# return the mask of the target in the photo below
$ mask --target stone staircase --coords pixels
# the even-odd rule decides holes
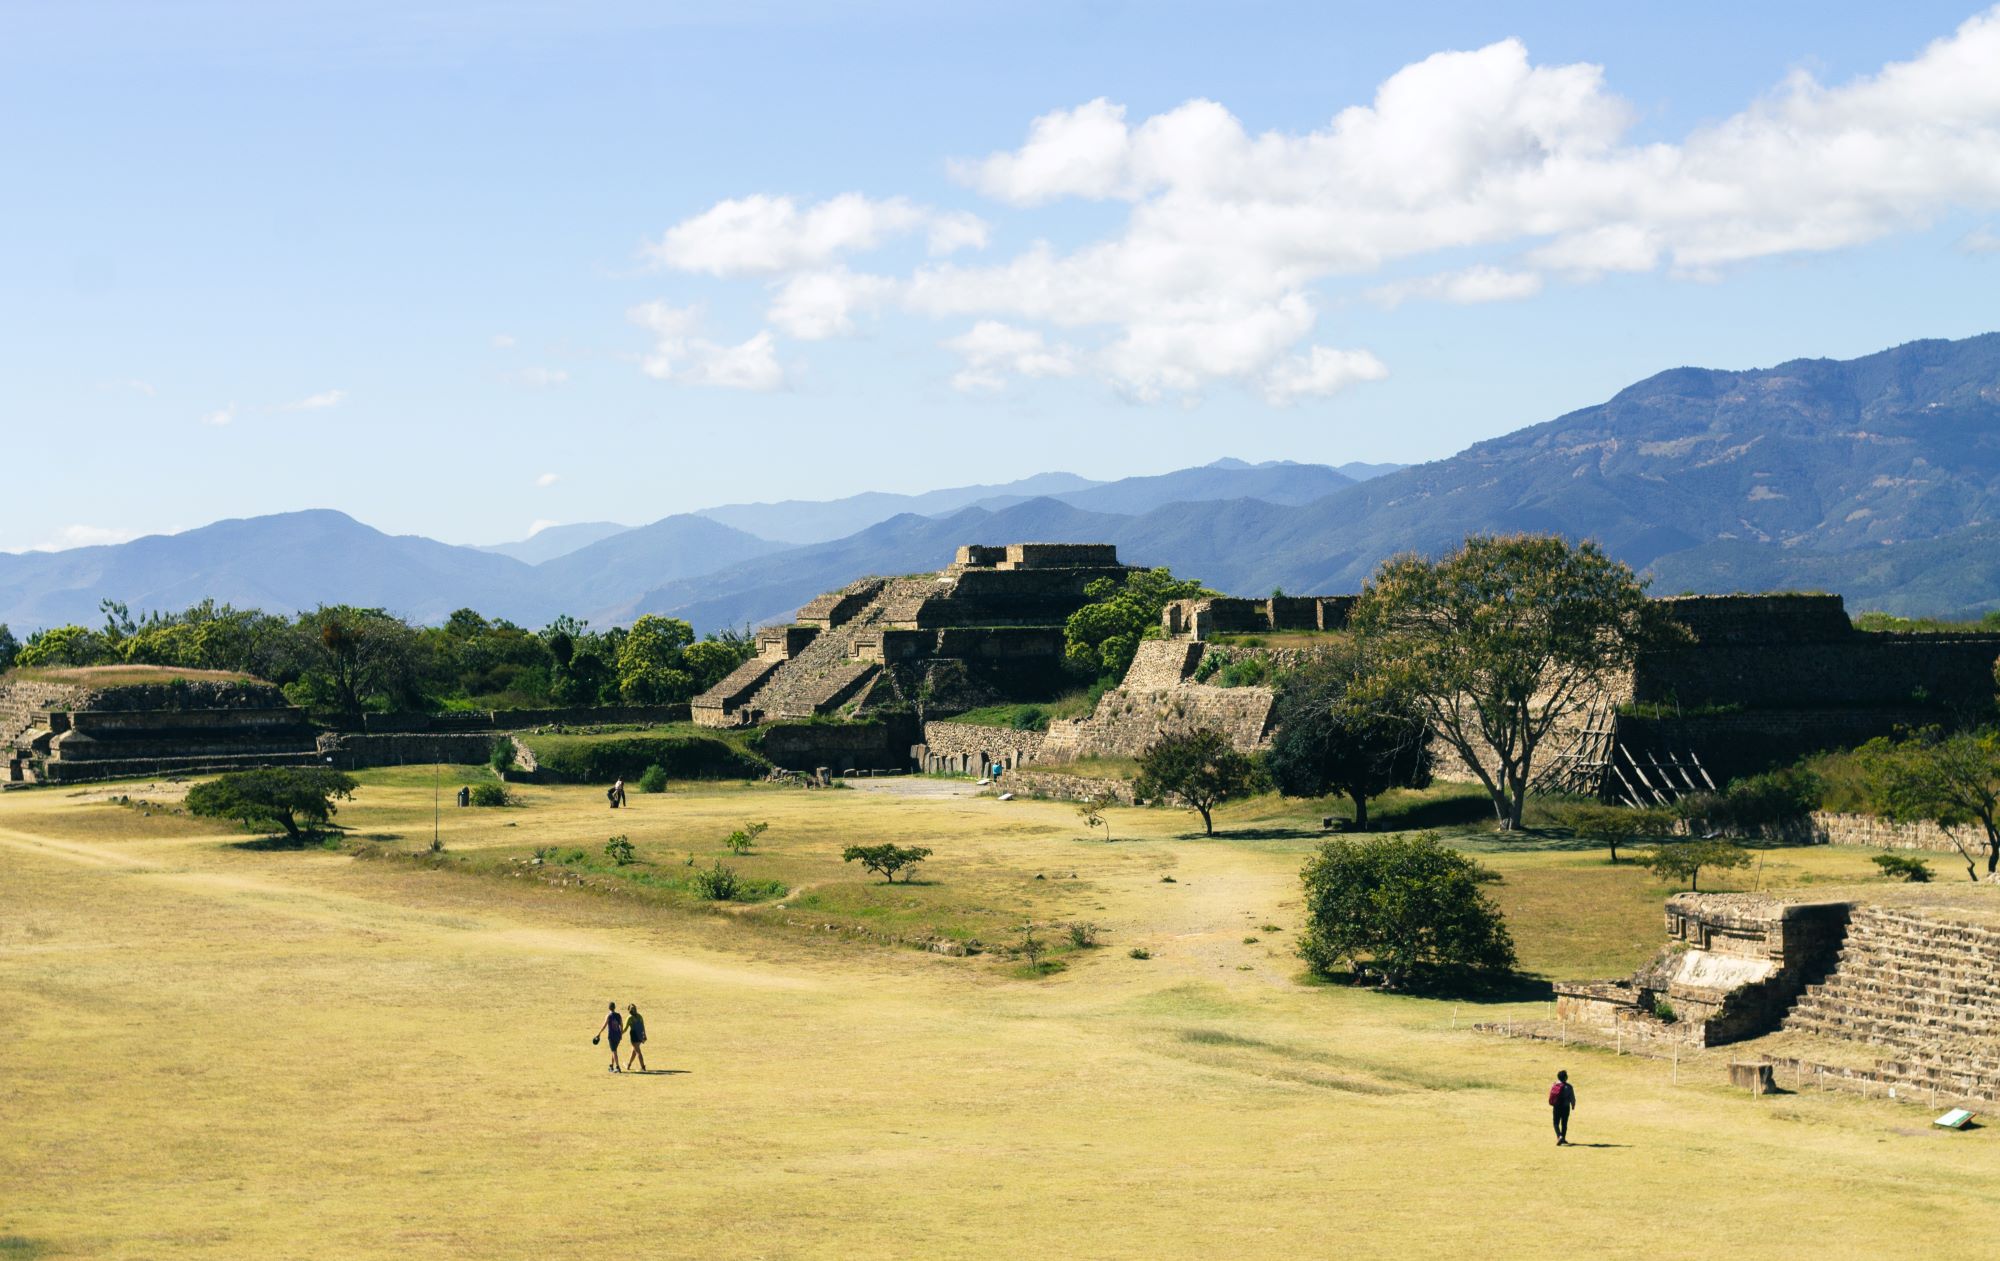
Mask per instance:
[[[2000,933],[1975,925],[1879,907],[1856,908],[1835,968],[1825,981],[1809,986],[1785,1018],[1783,1030],[1879,1046],[1892,1055],[1876,1066],[1875,1079],[1897,1085],[1936,1090],[1952,1098],[2000,1099]]]
[[[856,653],[865,644],[878,645],[882,626],[891,619],[891,608],[934,584],[934,578],[926,577],[890,580],[875,591],[866,603],[837,625],[823,630],[793,656],[783,662],[740,708],[760,713],[764,720],[805,718],[830,713],[859,696],[882,670],[880,660]]]

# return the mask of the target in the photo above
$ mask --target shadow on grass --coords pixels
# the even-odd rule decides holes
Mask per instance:
[[[345,833],[337,827],[323,832],[305,832],[296,837],[283,835],[267,836],[231,843],[231,848],[253,852],[295,852],[336,847],[345,839]]]
[[[1322,833],[1320,829],[1294,826],[1266,826],[1219,829],[1211,838],[1198,831],[1184,834],[1182,839],[1248,840],[1279,840],[1308,839],[1333,833]]]
[[[1300,978],[1304,984],[1323,986],[1347,986],[1428,999],[1441,999],[1474,1004],[1505,1004],[1551,1001],[1555,995],[1552,982],[1540,976],[1520,973],[1496,974],[1463,969],[1430,967],[1419,970],[1400,990],[1382,990],[1372,976],[1358,980],[1352,972],[1318,973],[1308,970]]]
[[[50,1246],[40,1241],[17,1235],[0,1235],[0,1259],[7,1261],[25,1261],[45,1255]]]
[[[690,1075],[693,1070],[667,1069],[626,1069],[622,1075],[666,1076]]]

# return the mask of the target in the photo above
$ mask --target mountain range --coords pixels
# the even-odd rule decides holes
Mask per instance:
[[[629,529],[606,523],[551,528],[519,542],[474,548],[381,533],[327,509],[215,524],[182,534],[52,553],[0,554],[0,620],[20,631],[67,621],[94,622],[99,599],[116,598],[140,609],[173,609],[206,597],[283,611],[334,601],[378,605],[426,622],[464,605],[533,625],[564,611],[612,623],[650,612],[686,617],[702,631],[784,618],[813,595],[863,575],[937,569],[961,542],[1112,541],[1130,563],[1165,565],[1230,593],[1355,591],[1380,560],[1401,551],[1437,552],[1474,531],[1546,530],[1595,539],[1669,592],[1819,588],[1847,593],[1853,606],[1913,615],[1960,616],[2000,608],[2000,333],[1954,341],[1919,341],[1851,361],[1799,360],[1748,371],[1673,368],[1630,386],[1605,402],[1414,467],[1234,461],[1101,483],[1064,472],[916,494],[869,493],[832,501],[726,505]]]

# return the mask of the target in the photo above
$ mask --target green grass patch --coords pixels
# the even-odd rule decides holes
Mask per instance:
[[[713,779],[752,778],[767,772],[770,763],[746,747],[741,737],[683,723],[672,726],[637,731],[543,734],[523,736],[544,777],[558,783],[608,783],[615,779],[640,780],[651,766],[659,766],[673,779]]]
[[[1096,700],[1088,690],[1078,690],[1045,702],[1017,702],[987,706],[950,717],[947,721],[1025,731],[1046,731],[1051,721],[1084,717],[1092,711]]]

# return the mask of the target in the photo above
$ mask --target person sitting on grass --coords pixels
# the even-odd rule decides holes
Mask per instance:
[[[593,1038],[593,1045],[598,1045],[603,1037],[608,1033],[610,1044],[610,1057],[609,1072],[620,1073],[619,1053],[620,1045],[624,1030],[624,1023],[614,1000],[609,1005],[609,1013],[597,1034]]]
[[[1567,1145],[1567,1128],[1571,1111],[1575,1108],[1577,1103],[1575,1091],[1568,1081],[1566,1070],[1559,1070],[1556,1082],[1551,1084],[1548,1095],[1552,1113],[1557,1146]]]
[[[644,1073],[648,1071],[643,1055],[643,1045],[646,1039],[645,1021],[634,1004],[628,1004],[626,1028],[631,1048],[631,1054],[626,1066],[629,1070],[633,1061],[637,1061],[639,1072]]]

